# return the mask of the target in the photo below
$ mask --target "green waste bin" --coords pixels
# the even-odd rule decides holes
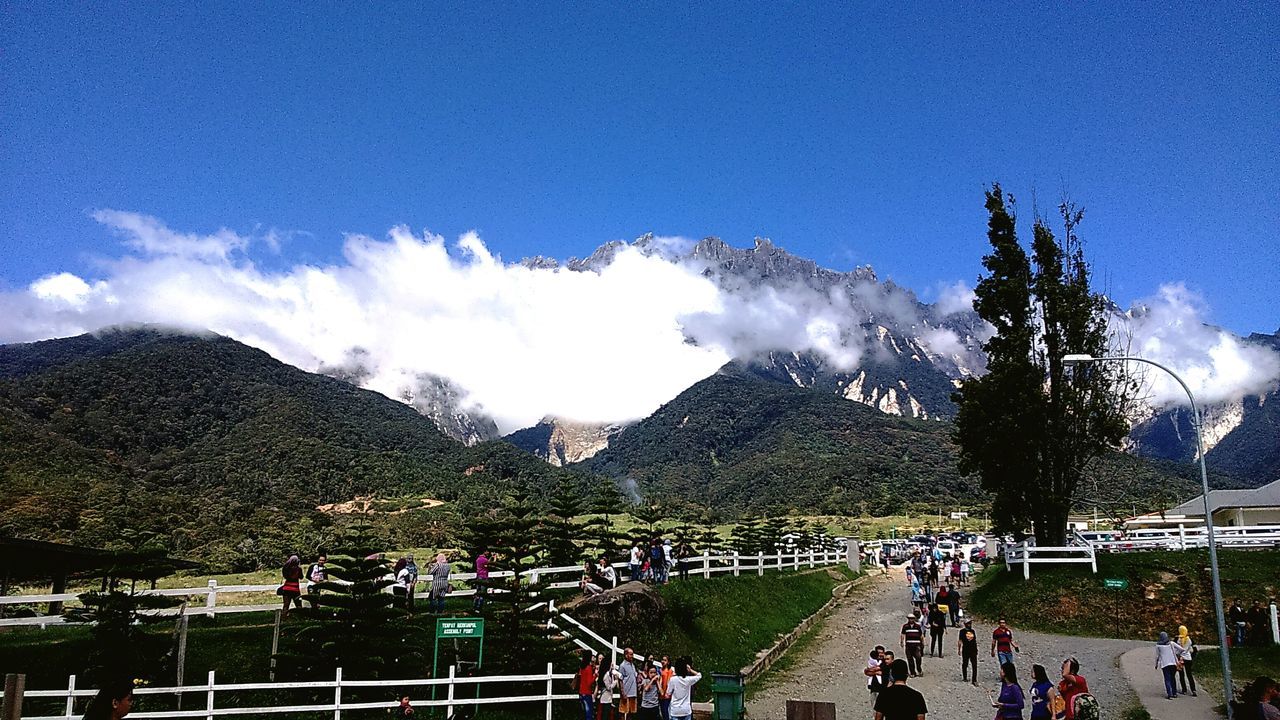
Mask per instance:
[[[745,679],[743,673],[718,673],[712,672],[713,708],[713,720],[742,720],[745,715]]]

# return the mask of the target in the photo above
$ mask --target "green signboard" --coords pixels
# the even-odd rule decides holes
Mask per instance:
[[[1103,580],[1103,588],[1121,590],[1126,589],[1129,585],[1129,581],[1126,579],[1112,578],[1107,578]]]
[[[471,638],[482,638],[484,633],[484,620],[480,618],[441,618],[437,620],[436,631],[436,639]]]

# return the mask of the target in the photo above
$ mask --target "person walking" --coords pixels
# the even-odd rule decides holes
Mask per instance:
[[[956,589],[954,585],[948,585],[948,613],[950,621],[952,627],[959,627],[960,609],[961,593]]]
[[[601,661],[599,670],[596,676],[595,702],[597,710],[597,720],[614,720],[617,716],[614,696],[621,680],[618,670],[612,666],[612,661],[609,655],[603,655]]]
[[[967,585],[969,581],[969,578],[972,572],[972,562],[967,556],[961,559],[961,572],[960,585]]]
[[[905,660],[895,660],[890,667],[891,684],[882,689],[878,694],[873,708],[875,720],[925,720],[928,712],[927,705],[923,696],[920,692],[908,686],[909,666]]]
[[[1021,720],[1023,716],[1023,710],[1025,706],[1025,696],[1017,680],[1016,668],[1012,662],[1002,663],[1000,670],[1002,685],[998,697],[992,701],[992,707],[997,709],[996,720]]]
[[[621,681],[619,703],[618,710],[624,720],[628,719],[637,712],[638,706],[637,702],[639,685],[639,676],[634,661],[634,651],[629,647],[624,650],[624,660],[618,667]]]
[[[1177,697],[1176,679],[1179,662],[1179,658],[1182,653],[1183,648],[1170,640],[1167,632],[1161,631],[1156,646],[1156,654],[1155,667],[1162,672],[1167,699],[1173,699]]]
[[[868,691],[873,695],[879,692],[883,688],[882,675],[882,666],[885,650],[883,646],[877,645],[869,654],[867,664],[864,670],[864,674],[867,678],[867,683]]]
[[[904,650],[910,677],[919,677],[922,673],[923,643],[923,629],[917,621],[917,615],[913,613],[907,616],[907,621],[902,627],[900,633],[900,643]]]
[[[578,696],[583,714],[583,720],[595,720],[594,705],[595,671],[593,653],[584,650],[581,655],[579,668],[573,678],[573,685]]]
[[[445,599],[450,590],[449,578],[450,572],[450,565],[445,553],[441,552],[436,555],[435,561],[428,569],[428,574],[432,577],[429,593],[430,608],[431,612],[443,614],[445,607]]]
[[[1191,638],[1185,625],[1179,625],[1178,630],[1178,636],[1176,642],[1183,649],[1179,658],[1181,662],[1178,672],[1182,694],[1187,694],[1189,685],[1190,695],[1197,696],[1197,692],[1193,669],[1195,656],[1198,651]]]
[[[300,609],[302,607],[300,581],[303,575],[300,559],[297,555],[291,555],[282,567],[282,583],[276,592],[283,597],[282,619],[287,619],[291,604]]]
[[[1032,664],[1033,683],[1030,688],[1030,720],[1053,720],[1052,700],[1057,696],[1057,690],[1047,674],[1046,668],[1040,664]]]
[[[690,657],[682,657],[675,661],[673,676],[669,682],[672,697],[670,712],[672,720],[691,720],[693,712],[691,699],[693,687],[702,677],[692,666]]]
[[[937,604],[931,604],[927,619],[930,638],[930,657],[934,657],[936,652],[939,658],[944,656],[943,650],[944,634],[947,620],[946,615]]]
[[[965,681],[969,681],[969,669],[972,668],[972,683],[975,687],[978,683],[978,671],[977,667],[978,655],[978,637],[976,631],[972,628],[972,619],[965,619],[963,628],[959,633],[957,650],[962,662],[962,677]]]
[[[1016,652],[1020,652],[1020,648],[1014,640],[1012,632],[1004,618],[999,618],[997,628],[993,631],[991,649],[991,657],[998,657],[998,661],[1001,666],[1007,663],[1013,664]]]

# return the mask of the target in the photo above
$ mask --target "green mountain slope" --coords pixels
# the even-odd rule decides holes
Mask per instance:
[[[233,340],[215,336],[196,337],[143,330],[121,331],[0,348],[0,478],[0,533],[101,544],[121,525],[160,532],[177,552],[214,561],[243,554],[232,549],[270,526],[323,525],[327,520],[313,511],[318,504],[349,500],[358,495],[419,496],[481,506],[497,491],[536,492],[570,475],[500,442],[468,448],[443,436],[428,419],[401,403],[337,380],[301,371]]]
[[[959,476],[948,423],[902,419],[828,393],[768,381],[732,365],[695,385],[651,415],[615,436],[607,449],[577,466],[634,482],[640,494],[667,504],[707,506],[728,513],[796,510],[829,514],[881,514],[962,509],[980,510],[988,502],[976,479]],[[1093,464],[1082,490],[1086,501],[1146,510],[1196,494],[1194,468],[1141,460],[1117,453]]]

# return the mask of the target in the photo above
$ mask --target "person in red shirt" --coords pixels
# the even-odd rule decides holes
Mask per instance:
[[[1020,652],[1020,648],[1013,640],[1013,635],[1005,619],[1001,618],[998,622],[998,626],[992,633],[991,657],[999,657],[999,664],[1013,663],[1015,651]]]
[[[581,656],[580,666],[573,678],[575,690],[579,697],[583,713],[584,720],[594,720],[594,688],[596,678],[592,652],[584,651]]]
[[[1086,679],[1079,674],[1079,661],[1073,657],[1064,661],[1062,665],[1062,678],[1058,686],[1059,691],[1065,703],[1065,717],[1069,720],[1073,720],[1075,709],[1075,699],[1076,695],[1089,694],[1089,689]]]

